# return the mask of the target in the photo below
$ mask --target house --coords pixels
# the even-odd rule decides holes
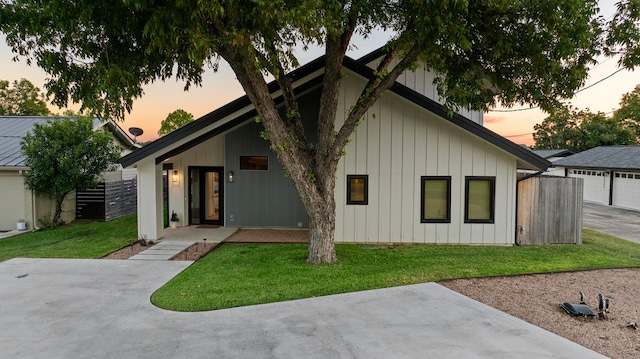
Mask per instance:
[[[444,108],[432,83],[433,74],[423,70],[405,72],[368,112],[366,119],[356,130],[339,165],[336,182],[336,242],[372,242],[512,244],[516,233],[516,169],[521,168],[543,171],[550,165],[548,161],[483,127],[482,113],[469,111],[451,116]],[[232,227],[308,227],[306,212],[290,179],[286,178],[276,156],[260,136],[261,126],[254,121],[256,113],[248,98],[244,96],[133,152],[119,160],[124,167],[137,167],[138,176],[138,236],[154,240],[163,237],[165,214],[176,211],[181,225],[214,224]],[[325,58],[321,57],[290,73],[308,135],[314,137],[314,116],[318,110]],[[377,51],[356,61],[346,57],[343,63],[345,77],[342,84],[337,123],[341,123],[348,107],[357,99],[381,54]],[[168,211],[163,211],[163,174],[170,177],[168,189]],[[277,84],[271,83],[269,87],[277,104],[284,107]]]
[[[584,182],[584,200],[611,206],[640,210],[640,146],[600,146],[567,157],[554,162],[553,166],[565,176],[583,178]]]
[[[531,151],[537,155],[547,160],[552,163],[558,160],[574,154],[575,153],[571,151],[566,149],[560,149],[540,150],[532,149]],[[543,174],[546,175],[560,176],[564,176],[564,171],[559,170],[552,166],[547,169]],[[524,176],[536,173],[536,171],[533,171],[521,169],[519,172],[521,176]],[[529,147],[525,145],[520,145],[525,148],[529,149]]]
[[[0,230],[15,230],[18,219],[25,219],[27,228],[32,229],[37,220],[53,212],[55,203],[52,199],[34,195],[24,184],[24,173],[29,170],[25,163],[25,157],[22,153],[20,143],[24,136],[31,131],[36,123],[43,124],[55,117],[0,116]],[[93,119],[94,129],[106,128],[113,134],[114,140],[122,148],[123,154],[131,152],[133,148],[139,147],[118,125],[111,121],[102,121],[98,119]],[[75,194],[70,194],[63,205],[63,221],[72,221],[75,217]],[[106,173],[108,177],[118,176],[127,178],[135,175],[135,171],[127,170],[123,172]]]

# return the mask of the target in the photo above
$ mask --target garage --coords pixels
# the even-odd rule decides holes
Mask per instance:
[[[564,158],[553,162],[553,166],[564,173],[568,177],[584,178],[584,192],[583,197],[585,201],[629,209],[640,210],[640,146],[600,146]]]
[[[584,183],[584,200],[609,205],[609,189],[610,185],[609,176],[609,172],[594,170],[593,169],[585,170],[579,169],[569,170],[569,177],[583,178]]]
[[[614,206],[638,210],[640,210],[640,173],[624,172],[615,172],[613,180],[612,205]]]

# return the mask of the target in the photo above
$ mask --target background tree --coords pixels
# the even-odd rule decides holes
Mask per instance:
[[[613,117],[617,120],[624,123],[636,132],[636,136],[640,141],[640,85],[637,85],[633,91],[628,93],[624,94],[620,102],[620,108],[614,112]]]
[[[603,25],[599,20],[596,0],[478,1],[308,0],[163,2],[151,0],[108,1],[104,0],[0,0],[0,27],[15,52],[37,62],[50,76],[46,86],[57,106],[64,107],[70,98],[108,117],[120,117],[132,107],[133,99],[141,96],[143,84],[175,75],[189,86],[201,84],[204,68],[217,65],[221,58],[228,62],[259,115],[273,149],[290,175],[309,216],[310,236],[308,262],[328,263],[336,260],[334,244],[335,218],[335,178],[338,162],[354,130],[368,110],[404,71],[423,66],[437,74],[434,83],[451,111],[463,107],[484,111],[499,102],[504,104],[529,103],[548,109],[558,105],[560,99],[569,97],[584,83],[589,67],[600,52],[600,36]],[[343,71],[341,66],[354,34],[369,36],[375,28],[394,33],[384,47],[385,52],[356,101],[346,105],[349,110],[340,126],[335,126]],[[305,136],[292,79],[285,74],[299,65],[293,49],[317,45],[325,48],[325,67],[317,121],[317,142],[311,143]],[[280,116],[269,91],[265,75],[271,75],[280,86],[286,107],[285,115]]]
[[[0,115],[9,116],[44,116],[51,115],[45,100],[47,100],[42,92],[29,81],[23,78],[19,81],[14,81],[11,87],[9,82],[4,80],[0,80]]]
[[[101,179],[101,173],[116,163],[120,156],[120,149],[113,141],[112,136],[103,129],[93,130],[93,119],[85,117],[61,118],[49,121],[45,124],[35,124],[33,131],[25,136],[21,143],[22,152],[26,157],[25,164],[31,168],[25,175],[25,185],[38,195],[50,195],[55,201],[55,210],[51,219],[54,224],[59,224],[62,211],[62,205],[66,196],[75,190],[81,190],[95,187]]]
[[[194,119],[193,115],[181,109],[179,109],[170,113],[161,123],[161,127],[158,132],[158,136],[163,136],[189,123],[193,121]]]
[[[534,125],[534,130],[533,137],[536,149],[573,149],[575,146],[575,140],[577,136],[577,129],[578,125],[573,117],[571,108],[563,106],[544,119],[541,123]]]
[[[568,107],[563,107],[555,112],[540,123],[534,126],[535,149],[567,149],[577,152],[600,146],[623,145],[637,144],[637,137],[634,129],[628,121],[620,120],[615,117],[607,117],[603,112],[593,113],[588,110],[579,110]]]

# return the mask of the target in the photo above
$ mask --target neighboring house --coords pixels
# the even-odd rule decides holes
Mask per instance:
[[[572,151],[565,149],[541,150],[536,150],[532,150],[532,152],[541,157],[547,160],[552,163],[552,167],[550,167],[542,173],[543,175],[564,176],[564,171],[553,167],[553,163],[558,160],[574,154]],[[525,175],[536,173],[537,172],[525,170],[518,171],[524,176]],[[529,149],[529,147],[525,145],[520,145],[525,148]]]
[[[584,200],[612,206],[640,210],[640,146],[601,146],[584,151],[554,162],[554,167],[566,177],[584,178]]]
[[[481,112],[469,112],[451,117],[443,107],[432,84],[433,75],[423,70],[403,74],[394,86],[381,97],[368,112],[366,120],[358,127],[339,164],[336,182],[336,242],[514,244],[516,230],[516,171],[519,167],[543,172],[551,164],[546,160],[483,127]],[[248,99],[244,96],[120,159],[123,167],[136,167],[138,171],[138,237],[159,240],[164,234],[163,217],[175,210],[180,220],[180,225],[213,224],[235,227],[308,227],[307,215],[291,180],[285,177],[280,162],[260,135],[263,125],[255,123],[256,112]],[[322,83],[324,57],[291,72],[308,136],[313,139]],[[357,61],[347,58],[343,63],[344,75],[336,121],[340,126],[350,105],[357,99],[381,53],[375,52]],[[163,211],[163,175],[169,175],[169,211]],[[276,83],[270,83],[271,95],[284,112],[284,104]]]
[[[57,117],[0,116],[0,230],[7,230],[16,229],[17,219],[26,219],[28,229],[33,229],[37,220],[54,211],[54,201],[48,197],[36,196],[25,187],[23,174],[30,169],[25,164],[25,157],[22,153],[20,143],[24,136],[31,131],[36,123],[42,124]],[[94,119],[94,129],[105,127],[113,134],[114,140],[122,149],[123,156],[139,146],[116,124],[111,121],[102,122],[98,119]],[[63,205],[63,221],[72,221],[75,217],[75,194],[69,194]],[[104,175],[111,178],[118,176],[128,178],[135,177],[135,171],[127,170],[108,173]]]

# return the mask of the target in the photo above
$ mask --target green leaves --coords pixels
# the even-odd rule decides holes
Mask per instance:
[[[632,145],[637,143],[637,138],[635,122],[630,122],[617,117],[606,117],[604,113],[592,113],[588,110],[579,111],[568,107],[564,107],[544,119],[542,123],[534,125],[534,132],[535,147],[539,149],[568,149],[577,152],[600,146],[623,145]]]
[[[41,93],[40,89],[36,87],[29,81],[24,78],[19,81],[14,81],[11,87],[8,81],[0,80],[0,115],[9,116],[45,116],[51,114],[46,103],[46,97]]]
[[[158,136],[163,136],[195,120],[193,115],[181,109],[179,109],[170,113],[161,123],[161,127],[158,132]]]
[[[21,143],[21,148],[26,158],[26,165],[31,168],[25,175],[25,183],[27,187],[39,195],[48,195],[60,200],[73,191],[95,187],[100,181],[101,173],[114,165],[120,156],[120,149],[113,141],[113,136],[102,129],[93,130],[93,119],[85,117],[61,118],[49,121],[45,124],[35,124],[33,131],[25,136]],[[58,215],[61,208],[55,208]],[[59,220],[54,217],[54,223]]]

